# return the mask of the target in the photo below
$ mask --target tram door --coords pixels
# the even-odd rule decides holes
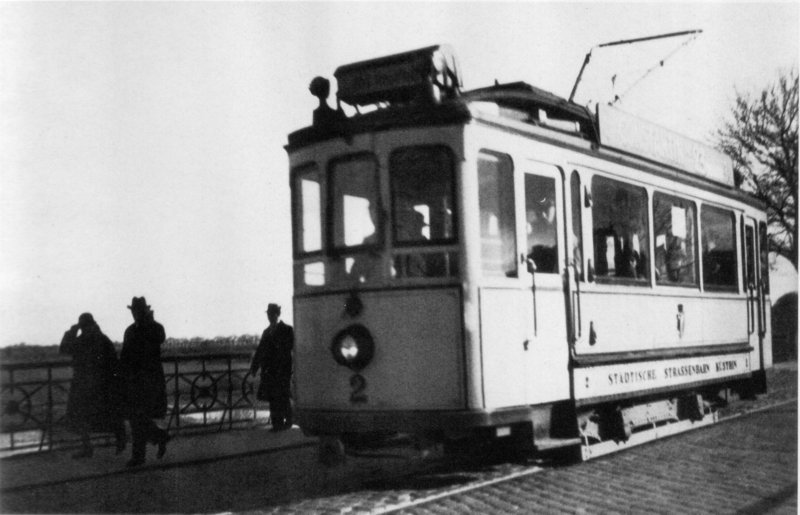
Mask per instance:
[[[562,180],[558,168],[526,162],[516,171],[509,155],[481,152],[478,163],[480,201],[482,281],[479,292],[480,304],[480,324],[485,403],[488,408],[518,406],[562,399],[569,397],[568,356],[565,323],[565,306],[560,269],[563,258],[563,245],[559,245],[563,231],[563,203]]]
[[[528,347],[525,356],[527,364],[526,397],[530,404],[543,403],[568,396],[569,380],[567,372],[568,364],[568,352],[563,278],[565,257],[564,238],[563,178],[559,169],[553,166],[530,162],[523,175],[523,186],[525,214],[522,238],[525,262],[521,275],[522,282],[527,284],[529,301],[525,303],[530,311],[526,318]]]
[[[763,311],[761,290],[759,282],[759,255],[757,251],[756,229],[757,225],[754,219],[746,217],[744,227],[745,273],[744,284],[747,301],[747,326],[749,343],[753,349],[759,349],[760,339],[764,333]]]

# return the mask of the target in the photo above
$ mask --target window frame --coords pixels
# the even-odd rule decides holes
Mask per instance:
[[[324,218],[325,230],[325,241],[324,246],[327,255],[334,258],[346,255],[354,254],[374,249],[385,249],[385,210],[381,184],[380,164],[376,155],[368,150],[338,156],[328,161],[326,172],[326,184],[327,188],[326,201],[326,214]],[[374,174],[378,207],[376,227],[376,243],[336,246],[335,241],[335,217],[333,216],[335,203],[334,170],[339,164],[365,159],[371,160],[374,166],[373,170]]]
[[[656,230],[655,226],[656,222],[655,210],[657,197],[665,197],[685,202],[694,207],[694,212],[692,217],[695,227],[693,240],[695,281],[690,283],[662,281],[656,275],[655,282],[656,286],[665,287],[676,287],[700,290],[701,286],[701,271],[700,264],[702,257],[700,250],[700,241],[699,210],[697,202],[673,193],[669,193],[659,190],[654,190],[652,196],[651,211],[653,231],[652,238],[653,255],[651,261],[654,275],[656,270],[655,254],[656,244]]]
[[[481,275],[484,279],[505,280],[510,279],[517,280],[520,276],[520,264],[518,260],[519,245],[518,224],[517,187],[517,169],[513,156],[509,153],[497,151],[482,146],[477,153],[477,158],[475,162],[476,170],[478,201],[478,215],[479,219],[478,236]],[[511,187],[510,198],[513,203],[510,210],[513,217],[510,227],[513,245],[513,258],[514,268],[503,273],[495,273],[485,268],[486,261],[483,252],[484,237],[482,223],[480,219],[482,213],[481,202],[481,193],[480,160],[483,155],[489,156],[501,161],[506,161],[510,169],[508,173]]]
[[[589,228],[591,239],[592,279],[596,284],[631,286],[640,288],[653,286],[653,266],[654,262],[651,250],[653,246],[653,237],[651,230],[652,195],[645,185],[630,181],[597,173],[593,173],[586,182],[592,199],[590,211],[591,215],[591,223]],[[647,268],[642,278],[633,278],[610,275],[598,275],[597,270],[595,223],[596,219],[594,210],[599,198],[595,193],[594,186],[597,179],[623,185],[629,188],[640,190],[643,194],[645,219],[644,224],[644,231],[647,237],[647,243],[644,250],[647,254],[645,262]]]
[[[320,167],[316,161],[311,161],[292,167],[290,173],[290,199],[292,218],[292,235],[293,255],[295,259],[302,259],[322,256],[325,252],[326,246],[326,240],[325,181],[324,170]],[[319,176],[320,193],[319,200],[319,209],[320,217],[319,221],[320,241],[320,249],[312,251],[306,251],[302,250],[302,228],[299,223],[299,210],[302,206],[301,202],[302,194],[298,180],[302,174],[313,168]]]
[[[439,144],[422,144],[418,145],[405,145],[394,148],[389,154],[387,162],[387,173],[389,185],[389,203],[388,207],[391,219],[391,226],[389,232],[392,248],[409,248],[425,246],[433,246],[456,245],[459,240],[459,215],[457,193],[458,189],[456,183],[457,177],[455,156],[450,146]],[[395,155],[405,150],[417,148],[442,150],[449,161],[450,187],[449,195],[452,201],[452,237],[405,242],[398,240],[397,235],[398,222],[396,208],[396,194],[392,162]]]
[[[702,273],[701,282],[703,291],[735,293],[739,294],[743,266],[740,247],[743,247],[743,242],[740,244],[738,240],[740,231],[737,227],[737,212],[732,208],[717,205],[708,203],[701,204],[698,216],[700,223],[700,253],[702,269]],[[706,264],[704,248],[705,228],[703,221],[703,211],[707,209],[728,214],[732,223],[732,230],[731,234],[733,241],[733,247],[732,254],[736,260],[734,272],[735,283],[722,285],[718,284],[709,284],[706,280]]]

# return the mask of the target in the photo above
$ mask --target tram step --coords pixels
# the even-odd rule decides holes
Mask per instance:
[[[535,439],[534,443],[535,447],[538,451],[545,451],[567,447],[581,445],[581,439],[576,437],[577,438],[547,438]]]

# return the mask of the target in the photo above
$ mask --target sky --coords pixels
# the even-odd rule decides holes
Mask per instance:
[[[55,344],[83,311],[92,312],[105,334],[118,342],[131,319],[128,307],[133,296],[145,296],[170,336],[180,338],[257,334],[265,327],[267,302],[283,304],[285,319],[291,320],[291,252],[287,134],[310,124],[316,102],[307,86],[317,74],[332,79],[338,65],[441,43],[450,44],[458,58],[465,89],[521,80],[568,98],[587,51],[601,43],[694,29],[704,31],[697,37],[595,49],[574,99],[589,106],[623,95],[616,107],[709,144],[737,94],[756,92],[775,80],[780,71],[798,67],[798,3],[541,3],[537,2],[287,3],[125,2],[57,3],[0,3],[0,344]]]

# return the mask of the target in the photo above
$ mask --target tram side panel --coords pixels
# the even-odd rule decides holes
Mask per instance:
[[[584,326],[581,337],[576,344],[577,354],[620,353],[636,351],[653,351],[671,349],[688,349],[699,346],[742,343],[747,342],[747,313],[744,299],[733,296],[675,296],[649,292],[623,292],[621,287],[595,288],[584,286],[581,301],[581,307]]]

